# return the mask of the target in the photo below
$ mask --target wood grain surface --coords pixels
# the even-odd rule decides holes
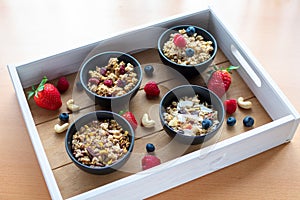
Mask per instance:
[[[199,10],[205,7],[208,3],[213,6],[223,19],[232,29],[236,33],[283,91],[298,111],[300,110],[299,93],[298,63],[300,40],[298,36],[300,32],[300,2],[296,0],[243,0],[237,1],[233,0],[223,1],[219,0],[205,1],[182,0],[174,1],[169,0],[163,1],[156,0],[150,1],[127,0],[105,1],[60,1],[56,0],[34,1],[0,0],[0,71],[1,75],[0,82],[0,108],[2,115],[0,121],[1,125],[0,138],[1,163],[0,174],[0,199],[51,199],[33,149],[6,66],[8,64],[18,64],[32,61],[97,41],[103,37],[107,37],[118,31],[159,20],[174,15]],[[283,145],[211,174],[162,193],[149,199],[300,199],[300,158],[299,127],[291,143]],[[60,179],[59,185],[65,198],[71,195],[64,184],[68,185],[78,192],[83,189],[78,185],[72,185],[72,180],[59,166],[68,159],[65,153],[61,159],[56,161],[54,156],[50,166],[55,170],[55,178]],[[51,119],[45,117],[46,112],[34,115],[39,132],[43,129],[46,121],[51,129],[58,113],[53,113]],[[86,175],[91,182],[85,181],[86,189],[92,188],[99,182],[94,176],[79,172],[76,177],[83,180]],[[52,154],[56,150],[50,149],[51,145],[62,139],[58,137],[54,139],[45,135],[43,143],[49,143],[49,150]],[[233,97],[240,96],[239,90],[233,85],[228,95]],[[68,163],[66,171],[79,170],[73,165]],[[260,106],[250,92],[247,97],[251,99],[255,105]],[[143,95],[138,94],[135,98],[139,102],[144,99]],[[136,115],[141,116],[140,109],[135,109]],[[224,134],[222,140],[232,136]],[[129,175],[120,172],[120,177]],[[141,148],[144,141],[141,134]],[[31,109],[38,109],[31,105]],[[225,61],[224,65],[230,64]]]

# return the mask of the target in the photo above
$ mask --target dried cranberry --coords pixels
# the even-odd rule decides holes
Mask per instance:
[[[104,76],[106,76],[107,70],[105,67],[102,67],[100,70],[100,74]]]
[[[117,86],[120,87],[124,87],[126,84],[127,83],[123,80],[118,80],[117,82]]]
[[[99,84],[100,80],[96,78],[90,78],[88,81],[89,83],[97,85]]]
[[[122,75],[126,73],[125,66],[123,65],[121,65],[119,71],[120,74]]]

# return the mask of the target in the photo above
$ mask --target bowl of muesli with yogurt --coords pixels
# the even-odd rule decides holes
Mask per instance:
[[[142,72],[140,64],[134,57],[126,53],[115,51],[108,51],[110,52],[105,52],[95,55],[84,62],[80,70],[80,81],[85,91],[89,97],[95,101],[95,103],[105,108],[117,107],[119,105],[123,105],[130,102],[129,101],[137,92],[141,84],[142,78]]]
[[[200,144],[209,139],[217,133],[222,125],[224,118],[225,111],[224,110],[223,104],[219,97],[211,91],[204,87],[196,85],[183,85],[174,88],[164,95],[160,103],[160,108],[159,113],[161,122],[165,131],[176,140],[185,144]]]
[[[188,25],[180,25],[168,29],[162,33],[158,40],[158,51],[161,59],[163,63],[175,69],[181,73],[186,76],[191,76],[196,75],[203,72],[207,67],[211,65],[216,55],[217,51],[217,43],[213,35],[206,30],[202,28],[196,26]]]
[[[75,165],[82,170],[94,174],[106,174],[114,172],[124,165],[128,159],[133,149],[134,143],[134,132],[130,124],[121,115],[108,111],[94,111],[96,112],[91,112],[79,118],[73,123],[72,123],[67,131],[65,139],[65,147],[68,155]]]

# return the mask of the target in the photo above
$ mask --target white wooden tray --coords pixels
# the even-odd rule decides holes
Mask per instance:
[[[292,139],[298,125],[300,116],[270,77],[242,43],[224,24],[213,9],[209,8],[195,13],[191,13],[166,19],[160,22],[130,30],[88,45],[33,62],[16,66],[11,64],[8,67],[25,122],[50,194],[53,199],[63,199],[51,168],[27,101],[23,89],[38,83],[44,74],[48,74],[48,79],[54,79],[62,75],[77,72],[80,65],[85,59],[101,50],[117,50],[127,52],[137,52],[149,48],[155,48],[159,36],[165,28],[181,24],[193,24],[203,27],[213,34],[217,41],[219,47],[232,64],[242,66],[238,69],[238,73],[251,90],[272,120],[271,122],[250,130],[238,135],[214,144],[213,148],[209,146],[177,158],[146,171],[137,173],[72,197],[70,199],[119,199],[143,199],[228,166],[279,145],[288,142]]]

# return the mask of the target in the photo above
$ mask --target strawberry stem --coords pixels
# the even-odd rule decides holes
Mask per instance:
[[[27,98],[28,100],[33,96],[35,95],[37,97],[38,92],[42,91],[44,90],[44,86],[45,84],[48,80],[46,76],[45,75],[37,88],[36,89],[34,85],[32,86],[32,90],[27,92],[28,97]]]
[[[226,69],[227,72],[231,73],[232,70],[235,70],[239,68],[239,66],[230,66],[227,68]]]

